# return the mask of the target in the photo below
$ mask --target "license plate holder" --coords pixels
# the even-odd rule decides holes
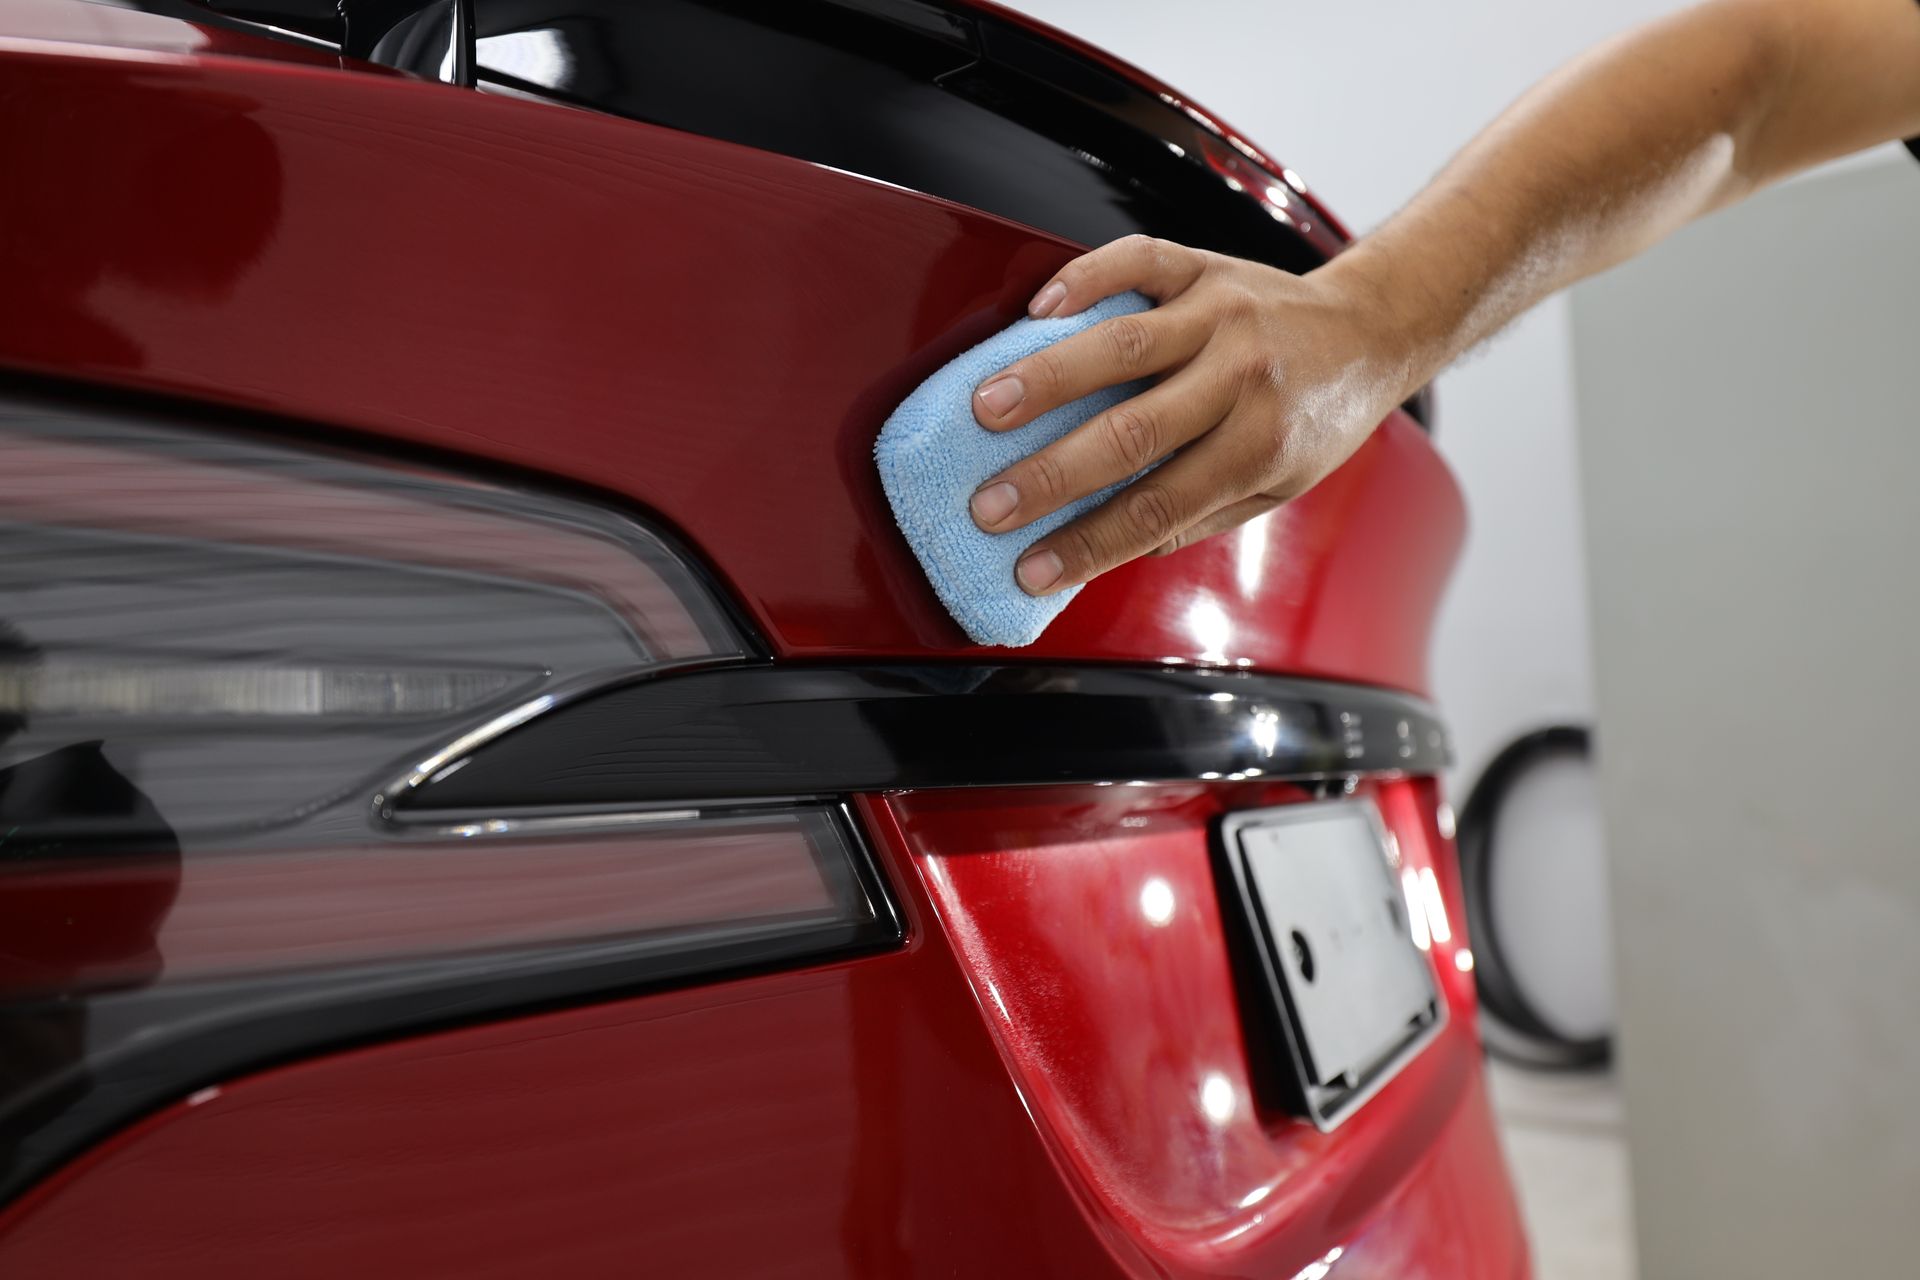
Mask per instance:
[[[1277,1022],[1284,1047],[1282,1067],[1290,1066],[1307,1116],[1322,1131],[1330,1131],[1388,1082],[1438,1034],[1447,1019],[1427,955],[1416,943],[1405,914],[1410,908],[1401,888],[1398,853],[1370,799],[1305,803],[1226,814],[1219,829],[1233,904],[1256,961],[1252,994],[1270,1005],[1261,1023]]]

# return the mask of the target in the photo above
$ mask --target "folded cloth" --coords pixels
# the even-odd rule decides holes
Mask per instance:
[[[1079,591],[1078,585],[1045,597],[1028,596],[1014,580],[1018,557],[1041,537],[1100,504],[1135,476],[1075,501],[1044,518],[1010,533],[988,534],[975,526],[968,503],[982,483],[1147,387],[1143,380],[1102,389],[1049,412],[1014,430],[994,433],[978,425],[973,415],[973,393],[986,378],[1022,358],[1107,319],[1151,308],[1150,300],[1129,291],[1067,318],[1023,319],[948,363],[921,384],[886,420],[874,449],[881,481],[896,520],[942,603],[975,643],[1016,647],[1032,644]]]

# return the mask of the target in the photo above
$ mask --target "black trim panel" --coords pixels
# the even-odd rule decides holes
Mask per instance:
[[[1314,779],[1388,771],[1431,773],[1450,762],[1446,734],[1429,705],[1409,695],[1373,688],[1215,669],[1021,666],[871,666],[835,668],[758,664],[701,670],[639,681],[557,707],[473,751],[459,768],[450,768],[393,800],[384,816],[403,822],[548,807],[632,806],[901,789],[1229,777]]]
[[[1197,119],[1096,61],[985,10],[940,0],[486,0],[476,4],[480,81],[805,160],[952,200],[1091,246],[1140,231],[1302,273],[1322,264],[1327,253],[1298,230],[1295,219],[1318,219],[1284,182]],[[1254,184],[1273,187],[1283,206],[1265,200]]]

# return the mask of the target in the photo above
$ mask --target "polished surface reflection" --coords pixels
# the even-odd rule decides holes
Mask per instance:
[[[1088,245],[1142,232],[1303,272],[1338,250],[1343,240],[1249,155],[1233,150],[1204,117],[1197,118],[1093,58],[1039,37],[1012,16],[963,6],[900,0],[880,5],[803,0],[777,5],[743,5],[712,0],[478,0],[478,60],[482,80],[807,160],[955,201]]]
[[[408,786],[382,798],[386,817],[416,825],[440,811],[475,814],[532,805],[604,806],[916,788],[949,788],[1067,782],[1339,778],[1379,770],[1439,771],[1450,760],[1445,732],[1429,706],[1406,695],[1330,682],[1300,681],[1243,671],[1090,665],[886,665],[834,667],[775,663],[728,664],[607,683],[471,747],[448,748],[415,770]],[[1418,752],[1407,752],[1395,726],[1417,727]]]
[[[1456,1117],[1483,1107],[1470,1017],[1456,1019],[1337,1130],[1323,1135],[1294,1114],[1255,1004],[1223,912],[1209,830],[1221,811],[1304,799],[1298,790],[1263,783],[904,794],[890,804],[1021,1089],[1090,1197],[1176,1255],[1242,1261],[1279,1257],[1322,1230],[1355,1251],[1356,1274],[1371,1274],[1358,1259],[1398,1252],[1387,1227],[1368,1228],[1373,1194],[1404,1176],[1406,1154],[1439,1139]],[[1440,870],[1450,859],[1431,825],[1430,784],[1401,781],[1360,786],[1379,806],[1419,892],[1423,924],[1444,908]],[[1429,940],[1445,964],[1431,972],[1457,1014],[1469,1006],[1470,990],[1449,946]],[[1505,1276],[1490,1243],[1483,1274]],[[1488,1241],[1504,1238],[1489,1222]]]
[[[399,760],[431,748],[500,710],[582,675],[634,671],[691,657],[741,654],[745,644],[656,538],[642,527],[581,504],[215,433],[172,422],[17,398],[0,401],[0,621],[14,640],[0,655],[0,712],[19,722],[0,750],[0,768],[75,742],[94,741],[181,833],[198,841],[311,844],[337,830],[364,831],[368,800]],[[106,840],[118,829],[109,815],[53,815],[11,828],[14,857],[40,841]]]
[[[618,119],[370,74],[290,74],[258,60],[140,66],[36,53],[8,54],[0,128],[31,141],[0,205],[8,223],[60,186],[71,155],[167,156],[193,137],[193,199],[168,203],[103,189],[101,207],[142,210],[104,223],[40,215],[34,252],[0,238],[0,263],[15,297],[66,297],[64,313],[22,304],[0,315],[0,364],[237,404],[543,471],[642,504],[693,540],[782,656],[973,654],[894,528],[870,460],[883,416],[939,364],[1008,323],[1073,246],[993,217],[794,160]],[[1424,635],[1463,529],[1459,494],[1427,439],[1398,414],[1316,491],[1262,521],[1268,540],[1258,584],[1242,590],[1240,534],[1130,565],[1091,584],[1026,655],[1084,660],[1217,661],[1415,689],[1425,686]],[[197,208],[262,209],[274,197],[271,233],[246,237],[209,235]],[[1190,614],[1208,599],[1234,618],[1225,644],[1195,643]],[[156,287],[172,280],[228,282],[219,289]]]

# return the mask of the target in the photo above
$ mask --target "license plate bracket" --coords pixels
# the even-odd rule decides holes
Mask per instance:
[[[1447,1015],[1426,953],[1417,946],[1405,915],[1409,908],[1401,888],[1397,851],[1370,799],[1306,803],[1227,814],[1219,827],[1231,902],[1255,960],[1251,995],[1269,1004],[1258,1023],[1279,1025],[1282,1067],[1292,1071],[1308,1118],[1324,1132],[1334,1128],[1397,1074],[1443,1028]]]

